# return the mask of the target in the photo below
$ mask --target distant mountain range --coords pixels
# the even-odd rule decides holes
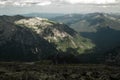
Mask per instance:
[[[72,28],[78,32],[80,32],[80,34],[84,37],[91,39],[96,45],[97,50],[101,53],[102,52],[106,51],[115,47],[119,46],[120,40],[119,35],[120,37],[120,15],[103,13],[92,13],[88,14],[72,14],[56,17],[51,19],[54,20],[58,22],[64,23],[68,25]]]
[[[30,17],[35,17],[48,18],[48,19],[56,17],[66,15],[64,14],[60,13],[62,14],[58,13],[29,13],[27,14],[22,14],[23,16]]]
[[[56,20],[55,21],[64,23],[68,25],[75,30],[79,32],[96,32],[97,30],[98,29],[104,27],[109,27],[116,30],[120,30],[120,26],[119,28],[120,22],[120,15],[111,14],[103,13],[92,13],[88,14],[70,14],[62,16],[57,16],[59,17],[52,18],[52,20]]]

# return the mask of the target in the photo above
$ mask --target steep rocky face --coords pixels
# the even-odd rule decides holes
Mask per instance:
[[[50,41],[51,42],[50,40],[52,39],[57,42],[57,37],[61,39],[63,39],[63,38],[72,36],[73,35],[71,34],[76,35],[76,32],[71,29],[70,30],[66,28],[68,28],[68,26],[61,24],[50,21],[46,19],[40,18],[36,17],[38,18],[23,19],[20,20],[15,22],[17,24],[21,26],[30,28],[31,29],[41,36],[43,36],[45,39]],[[67,31],[68,30],[70,31]]]
[[[54,43],[57,47],[58,50],[66,51],[69,48],[78,48],[78,52],[82,53],[86,50],[92,49],[95,46],[90,42],[91,41],[80,36],[79,35],[79,34],[72,29],[70,28],[66,25],[61,23],[57,23],[53,21],[49,21],[51,20],[36,17],[36,18],[23,19],[16,21],[15,20],[15,24],[20,26],[22,27],[26,27],[28,28],[37,34],[41,37],[42,37],[46,40],[51,43]]]
[[[28,28],[27,27],[23,27],[16,25],[10,21],[5,21],[8,19],[4,20],[0,19],[1,20],[0,23],[0,60],[9,60],[7,61],[13,60],[17,60],[28,61],[44,59],[49,59],[53,57],[57,52],[57,51],[54,46],[44,39],[40,37],[34,32]]]

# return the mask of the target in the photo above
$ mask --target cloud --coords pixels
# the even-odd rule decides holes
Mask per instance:
[[[7,7],[7,5],[20,6],[26,6],[35,5],[44,6],[52,4],[52,1],[48,0],[43,0],[45,1],[41,0],[0,0],[0,5],[6,5]]]
[[[5,3],[6,2],[0,1],[0,5],[4,5]]]
[[[115,0],[60,0],[71,4],[80,4],[78,3],[83,4],[112,4],[118,2]]]
[[[0,5],[7,5],[5,6],[9,5],[20,6],[26,6],[35,5],[44,6],[54,4],[67,4],[65,3],[69,4],[73,4],[71,5],[76,4],[113,4],[120,3],[120,1],[116,0],[0,0]]]
[[[37,3],[37,5],[44,6],[52,4],[52,2],[50,1],[43,1],[45,2]]]

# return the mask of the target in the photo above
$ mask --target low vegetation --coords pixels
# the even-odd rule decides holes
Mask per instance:
[[[93,64],[76,64],[78,65],[70,64],[58,64],[56,65],[52,64],[48,61],[47,63],[49,64],[44,64],[44,61],[43,63],[39,62],[27,62],[29,63],[25,62],[27,63],[23,62],[25,63],[19,62],[20,63],[12,62],[0,62],[0,80],[120,80],[120,69],[119,67],[103,65]]]

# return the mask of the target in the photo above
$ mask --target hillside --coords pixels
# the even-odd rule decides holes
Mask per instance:
[[[7,61],[14,60],[29,61],[41,59],[48,59],[52,56],[56,54],[57,51],[53,45],[52,45],[42,38],[40,38],[37,34],[33,32],[29,29],[24,27],[24,28],[19,27],[21,26],[16,26],[15,24],[7,22],[3,21],[5,22],[0,23],[0,60],[5,60]]]
[[[59,22],[64,22],[64,23],[69,25],[72,28],[78,32],[80,32],[80,35],[89,39],[96,45],[95,51],[96,51],[101,54],[114,48],[118,46],[119,46],[120,40],[119,35],[120,37],[120,16],[118,14],[114,14],[100,13],[92,13],[88,14],[71,14],[63,16],[58,17],[51,19]]]
[[[120,30],[120,26],[119,28],[120,22],[120,16],[115,14],[100,13],[91,13],[87,14],[70,14],[66,15],[53,18],[51,19],[56,21],[58,22],[62,22],[69,25],[70,27],[79,32],[96,32],[97,30],[98,29],[102,27],[104,27],[108,26],[113,29],[118,30]]]
[[[93,45],[90,40],[82,37],[75,31],[64,24],[54,22],[47,19],[37,17],[33,18],[25,17],[17,15],[18,16],[0,16],[0,60],[4,60],[8,61],[12,60],[25,61],[29,61],[45,59],[54,59],[55,56],[59,54],[58,53],[62,54],[63,53],[69,53],[66,55],[68,55],[72,54],[73,56],[77,54],[83,53],[88,50],[90,50],[94,47],[94,43]],[[68,51],[72,49],[73,49],[77,52],[76,53],[70,52]]]
[[[119,65],[120,67],[120,61],[119,63],[120,59],[120,47],[117,47],[112,49],[103,55],[106,57],[104,58],[106,63],[112,65]]]
[[[82,37],[75,31],[67,26],[67,25],[61,23],[57,23],[53,21],[51,21],[47,19],[37,17],[35,18],[23,19],[16,21],[15,20],[15,24],[20,26],[22,27],[26,27],[30,29],[40,36],[41,37],[48,41],[49,42],[55,44],[58,50],[65,51],[69,48],[78,49],[79,54],[80,53],[84,53],[85,50],[88,50],[93,48],[95,46],[89,41],[91,40]]]

